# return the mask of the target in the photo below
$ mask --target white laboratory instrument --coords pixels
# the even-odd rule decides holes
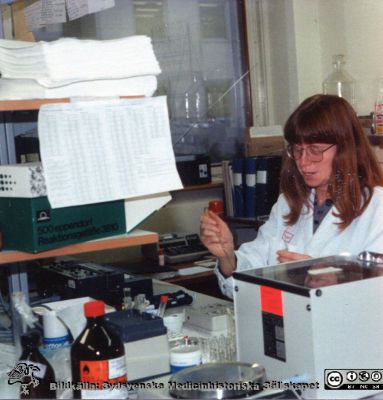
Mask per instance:
[[[248,363],[256,362],[265,367],[267,381],[277,386],[285,382],[300,382],[312,383],[319,388],[303,390],[302,398],[351,399],[383,394],[383,378],[378,374],[383,372],[383,263],[372,262],[370,255],[375,253],[365,253],[360,257],[333,256],[288,263],[235,273],[234,301],[236,322],[238,361]]]

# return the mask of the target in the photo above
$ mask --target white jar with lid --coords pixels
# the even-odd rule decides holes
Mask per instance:
[[[171,373],[173,374],[185,368],[196,366],[201,364],[202,356],[201,351],[198,345],[187,345],[183,345],[177,346],[171,349],[170,354],[170,361]]]

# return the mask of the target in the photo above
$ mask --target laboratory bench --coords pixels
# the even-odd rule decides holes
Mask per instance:
[[[232,310],[233,306],[231,302],[186,289],[182,286],[177,285],[167,282],[157,280],[153,280],[153,295],[160,295],[166,293],[174,293],[183,290],[193,298],[193,304],[169,308],[165,312],[165,316],[175,314],[182,314],[184,319],[187,318],[187,309],[191,307],[198,310],[208,307],[219,307],[225,309]],[[0,398],[13,398],[14,394],[18,393],[19,385],[9,385],[7,382],[8,378],[7,373],[13,368],[17,361],[17,352],[15,346],[8,344],[4,344],[0,343],[0,359],[7,360],[0,367]],[[185,336],[207,340],[216,336],[229,336],[229,327],[231,331],[229,339],[235,349],[234,332],[233,312],[229,311],[232,324],[226,329],[215,329],[213,332],[206,329],[201,329],[195,326],[189,324],[185,321],[180,334],[169,338],[169,346],[180,340]],[[70,368],[70,363],[69,348],[66,348],[59,357],[64,357],[59,360],[57,355],[52,350],[43,352],[56,371],[56,380],[65,382],[69,380]],[[68,398],[68,392],[61,391],[58,398]],[[162,351],[157,347],[153,352],[154,356]],[[145,362],[148,368],[152,368],[147,359]],[[158,380],[167,379],[160,376]],[[169,377],[169,373],[161,375]],[[145,349],[145,358],[148,352]],[[138,398],[147,398],[147,394],[143,397]],[[159,391],[156,395],[160,395]],[[147,376],[151,379],[153,377]]]
[[[177,335],[164,338],[170,349],[185,336],[201,344],[203,363],[241,360],[245,363],[256,362],[265,367],[269,382],[283,383],[276,375],[276,367],[288,369],[278,373],[280,377],[288,377],[300,379],[307,383],[324,382],[323,371],[314,377],[311,362],[320,363],[320,368],[339,368],[339,353],[346,359],[354,350],[353,345],[343,346],[345,342],[354,343],[356,339],[362,348],[370,346],[369,341],[359,342],[361,336],[353,320],[346,311],[351,303],[361,323],[361,333],[373,341],[379,341],[382,323],[375,313],[366,313],[368,303],[376,311],[381,301],[374,293],[380,293],[383,283],[382,276],[369,275],[361,279],[355,280],[354,261],[339,257],[326,260],[331,266],[321,268],[326,273],[330,272],[349,276],[350,280],[344,283],[325,286],[319,290],[306,285],[304,277],[316,260],[282,264],[264,269],[244,271],[235,277],[237,287],[234,304],[228,300],[221,299],[188,289],[183,286],[161,280],[153,279],[153,295],[159,295],[184,291],[194,300],[191,304],[165,309],[165,317],[174,314],[184,314],[185,320],[181,332]],[[170,399],[168,381],[171,376],[168,372],[154,376],[148,376],[135,381],[141,384],[131,398],[144,399],[149,398]],[[266,337],[272,337],[279,342],[283,339],[286,343],[286,361],[282,362],[276,360],[276,354],[265,358],[262,336],[262,326],[269,326]],[[381,355],[375,348],[369,350],[370,357],[361,364],[360,360],[363,355],[360,350],[355,349],[358,364],[352,363],[347,364],[351,369],[370,368],[381,369],[379,362]],[[0,344],[0,358],[6,360],[1,369],[2,383],[0,387],[0,397],[10,394],[3,390],[8,389],[6,373],[12,361],[11,354],[16,355],[8,348],[3,348]],[[284,397],[284,390],[268,389],[249,397],[246,399],[271,398],[303,398],[301,397]],[[209,350],[217,348],[221,337],[226,341],[219,348],[223,349],[230,348],[234,344],[234,352],[224,353],[223,358],[213,359],[218,354]],[[148,368],[153,368],[154,362],[150,362],[144,356],[152,352],[146,348],[142,354]],[[154,355],[161,354],[170,359],[170,354],[156,347]],[[222,327],[222,314],[216,311],[225,311],[226,326]],[[355,332],[348,339],[344,335],[344,329]],[[353,294],[363,289],[361,298],[356,298]],[[328,392],[328,398],[335,398],[336,392]],[[278,286],[274,288],[275,276],[279,277]],[[375,337],[368,328],[373,323]],[[373,398],[377,399],[382,398],[382,392],[378,393]],[[273,318],[267,317],[264,313],[273,314]],[[320,357],[313,357],[313,352],[317,352]],[[300,375],[293,371],[299,367]],[[66,375],[61,373],[60,378],[64,380]],[[355,398],[350,390],[350,399]],[[153,383],[161,385],[155,389]],[[326,357],[322,358],[321,353],[326,353]],[[332,337],[336,338],[335,346]],[[332,361],[338,356],[337,362]],[[373,267],[373,272],[379,267]],[[336,316],[329,319],[329,315]],[[377,363],[370,363],[375,359]]]

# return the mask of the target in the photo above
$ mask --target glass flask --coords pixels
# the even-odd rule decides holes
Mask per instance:
[[[345,99],[352,105],[355,106],[355,81],[352,76],[347,73],[344,68],[345,61],[344,60],[344,55],[341,54],[333,56],[333,62],[334,70],[323,82],[323,93],[336,95]]]
[[[194,72],[191,76],[191,80],[189,84],[185,93],[184,101],[185,109],[185,115],[187,119],[196,121],[200,121],[206,118],[207,108],[207,98],[205,85],[201,73]]]

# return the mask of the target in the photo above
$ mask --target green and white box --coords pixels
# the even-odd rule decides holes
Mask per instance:
[[[85,241],[121,234],[126,232],[124,205],[123,200],[52,209],[47,197],[27,198],[0,198],[0,229],[3,235],[3,248],[7,250],[14,250],[25,251],[34,253]]]

